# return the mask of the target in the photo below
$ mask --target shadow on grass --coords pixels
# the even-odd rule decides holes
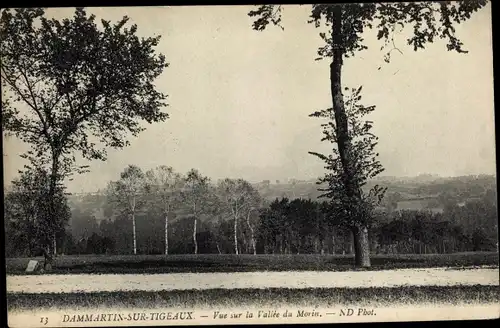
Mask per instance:
[[[177,273],[242,272],[269,271],[347,271],[355,269],[353,256],[299,254],[301,255],[236,255],[226,254],[220,255],[206,254],[198,255],[135,255],[87,256],[63,256],[56,258],[55,266],[51,274],[108,273],[120,274],[161,273]],[[404,255],[373,255],[371,259],[372,267],[367,270],[443,267],[466,267],[471,266],[498,265],[498,253],[464,253],[462,254]],[[6,273],[11,275],[25,274],[25,269],[29,259],[6,259]]]
[[[9,310],[21,310],[37,308],[41,309],[58,308],[91,308],[102,307],[111,308],[115,307],[126,308],[159,308],[163,307],[204,308],[218,307],[267,305],[278,306],[282,305],[301,306],[330,306],[335,305],[376,306],[432,304],[445,304],[449,305],[466,304],[497,303],[500,296],[500,290],[498,286],[476,286],[449,286],[445,287],[429,286],[411,286],[392,288],[321,288],[291,289],[274,288],[264,289],[226,289],[190,290],[117,292],[81,293],[47,294],[7,294],[7,306]]]
[[[162,259],[164,260],[147,260],[135,262],[127,262],[123,261],[111,262],[98,262],[91,264],[92,267],[105,269],[120,269],[141,270],[145,268],[160,268],[164,267],[177,268],[211,268],[220,266],[219,263],[203,261],[185,261],[179,260],[175,261]],[[71,266],[71,270],[83,270],[89,266],[86,264],[77,264]],[[236,267],[241,265],[228,263],[223,266],[230,267]]]

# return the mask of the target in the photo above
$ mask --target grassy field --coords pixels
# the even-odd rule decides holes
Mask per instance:
[[[498,286],[482,286],[418,287],[410,286],[398,288],[344,288],[290,289],[275,288],[267,289],[221,289],[199,290],[180,290],[149,292],[144,291],[130,292],[69,293],[65,294],[7,294],[7,307],[9,311],[16,310],[27,310],[35,308],[44,310],[57,309],[108,308],[159,308],[178,307],[186,309],[193,308],[236,307],[257,306],[332,306],[337,305],[376,306],[438,304],[452,305],[497,303],[500,296],[500,290]]]
[[[174,273],[197,272],[241,272],[264,271],[299,271],[303,270],[340,271],[354,270],[354,256],[305,254],[297,255],[257,255],[209,254],[191,255],[186,255],[82,255],[60,256],[56,258],[54,267],[51,273],[58,274],[103,273],[114,273],[118,274],[133,273]],[[476,253],[437,254],[417,255],[373,255],[371,259],[372,263],[371,270],[410,268],[453,267],[481,266],[488,265],[498,266],[499,256],[498,252],[480,252]],[[26,258],[6,258],[6,274],[23,274],[30,259]],[[35,258],[40,261],[44,258]]]

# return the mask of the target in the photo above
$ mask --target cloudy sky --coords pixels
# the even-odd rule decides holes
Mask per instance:
[[[239,177],[254,181],[292,178],[311,179],[323,174],[323,164],[307,151],[328,151],[328,145],[321,143],[320,120],[307,117],[313,111],[330,107],[328,61],[315,61],[317,48],[323,44],[316,28],[307,22],[309,6],[285,6],[283,14],[284,31],[275,27],[259,33],[251,29],[252,19],[246,15],[251,6],[215,6],[210,7],[150,7],[94,8],[87,10],[100,18],[117,21],[126,14],[138,27],[138,33],[145,36],[163,35],[157,50],[165,55],[170,65],[157,81],[158,89],[169,95],[169,107],[165,108],[171,117],[165,122],[147,126],[147,130],[131,141],[131,146],[121,150],[111,150],[107,162],[91,162],[91,172],[78,177],[67,185],[71,191],[93,191],[105,186],[108,180],[117,178],[126,165],[134,164],[146,169],[162,164],[171,166],[181,173],[195,167],[210,178]],[[363,86],[364,104],[378,106],[371,118],[375,121],[374,131],[379,137],[380,160],[386,169],[383,175],[410,176],[426,173],[448,176],[495,172],[495,153],[491,31],[491,13],[489,5],[455,31],[470,52],[464,55],[446,51],[445,43],[438,42],[428,46],[425,51],[415,52],[404,44],[405,30],[395,35],[395,43],[404,53],[393,52],[392,62],[385,65],[379,43],[372,32],[366,33],[366,43],[370,48],[345,62],[343,81],[348,86]],[[22,163],[18,155],[28,148],[15,139],[4,139],[4,180],[11,181]],[[72,15],[72,9],[50,9],[47,14],[60,18]]]

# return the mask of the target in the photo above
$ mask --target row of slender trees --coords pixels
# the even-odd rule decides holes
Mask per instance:
[[[194,253],[198,254],[198,234],[200,221],[212,220],[232,222],[234,247],[234,253],[239,254],[238,230],[240,221],[244,220],[250,230],[250,238],[255,252],[254,216],[265,204],[256,189],[248,182],[242,179],[223,179],[214,183],[194,169],[183,175],[175,172],[171,167],[163,166],[144,172],[139,167],[130,165],[121,173],[119,181],[111,181],[105,191],[106,200],[104,206],[110,222],[121,221],[130,222],[129,227],[122,226],[126,235],[131,232],[133,249],[133,253],[137,255],[137,221],[151,221],[153,217],[163,217],[163,226],[157,230],[164,231],[164,253],[169,254],[169,223],[172,218],[189,222]],[[43,225],[43,218],[47,215],[48,188],[47,173],[40,169],[35,172],[27,171],[22,174],[20,179],[15,180],[13,188],[6,199],[6,229],[17,232],[11,236],[16,239],[16,234],[30,240],[32,244],[40,243],[45,234],[40,234],[44,229],[52,231],[53,255],[57,255],[57,241],[56,234],[64,235],[65,225],[70,218],[67,201],[64,197],[59,200],[56,214],[62,224],[56,229],[49,229]],[[33,230],[32,234],[24,234]],[[98,210],[95,206],[92,210]]]
[[[119,181],[111,182],[106,190],[112,211],[113,217],[130,215],[132,223],[134,254],[137,253],[136,236],[136,213],[154,210],[164,217],[164,230],[165,254],[169,253],[169,217],[173,215],[187,217],[192,223],[192,236],[195,254],[198,253],[197,235],[198,231],[198,221],[207,216],[233,222],[234,247],[235,253],[239,254],[238,241],[238,220],[246,219],[251,231],[253,231],[249,218],[251,211],[259,208],[264,205],[259,193],[250,183],[242,179],[223,179],[214,184],[209,179],[193,168],[184,176],[173,171],[172,167],[160,166],[144,173],[138,166],[128,166],[123,172]]]
[[[202,253],[225,254],[350,254],[354,252],[352,231],[344,223],[342,217],[332,217],[331,203],[324,201],[282,198],[271,202],[264,201],[250,184],[243,180],[224,179],[214,183],[194,169],[183,175],[176,173],[169,167],[163,166],[144,172],[136,166],[129,166],[123,172],[120,179],[109,183],[105,193],[87,196],[68,207],[64,193],[59,199],[59,214],[64,223],[56,233],[54,249],[63,254],[192,254]],[[447,206],[442,214],[429,211],[376,211],[369,227],[369,252],[374,253],[447,253],[469,251],[495,251],[497,239],[497,202],[488,189],[480,199],[467,202],[462,206]],[[33,256],[39,253],[41,231],[46,228],[38,218],[43,213],[47,195],[48,178],[46,172],[38,171],[15,180],[14,187],[5,197],[6,256]]]

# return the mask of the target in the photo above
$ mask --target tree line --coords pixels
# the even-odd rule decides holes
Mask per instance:
[[[272,202],[264,200],[250,183],[240,179],[225,179],[214,182],[193,169],[183,175],[166,166],[161,166],[145,172],[135,166],[128,166],[122,173],[119,180],[110,182],[102,195],[85,197],[70,208],[63,193],[59,199],[59,213],[64,223],[57,232],[55,248],[59,254],[354,254],[353,234],[340,217],[332,217],[331,205],[326,201],[306,199],[276,199]],[[376,211],[369,227],[370,254],[422,254],[496,250],[497,234],[497,201],[493,191],[487,189],[481,198],[469,201],[462,205],[447,206],[441,214],[428,211]],[[6,256],[33,256],[39,254],[40,220],[35,219],[45,210],[48,180],[45,172],[38,171],[22,175],[6,195],[5,206]]]

